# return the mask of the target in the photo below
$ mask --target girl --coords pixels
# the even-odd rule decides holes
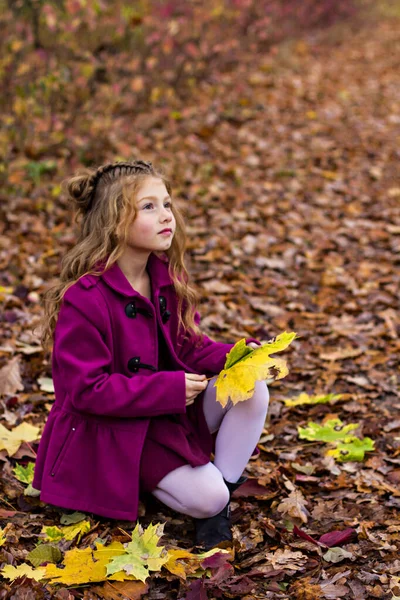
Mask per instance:
[[[170,182],[149,162],[135,160],[108,164],[97,169],[83,169],[62,184],[77,207],[76,223],[81,218],[80,234],[76,244],[63,258],[60,281],[45,293],[45,313],[42,323],[42,344],[46,349],[53,340],[52,365],[55,399],[39,443],[33,487],[41,491],[40,500],[57,506],[89,512],[115,519],[136,520],[140,495],[150,493],[169,507],[194,518],[197,545],[207,549],[232,538],[229,505],[231,493],[248,478],[241,475],[259,439],[267,413],[269,394],[265,381],[257,381],[253,397],[232,407],[231,400],[224,409],[216,400],[215,376],[223,369],[227,354],[234,344],[217,343],[200,332],[200,316],[196,309],[199,296],[190,283],[184,259],[186,241],[183,216],[171,195]],[[258,341],[248,337],[246,344],[256,349]]]

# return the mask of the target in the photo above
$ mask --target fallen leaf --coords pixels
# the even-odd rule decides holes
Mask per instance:
[[[91,591],[103,600],[122,600],[126,599],[133,600],[140,600],[148,591],[148,584],[138,581],[123,581],[119,582],[114,581],[112,584],[107,581],[101,586],[92,586]]]
[[[301,570],[308,561],[308,557],[302,553],[298,551],[292,551],[288,549],[283,550],[279,548],[276,552],[272,553],[267,553],[265,556],[266,560],[272,565],[274,569],[286,568],[295,571]]]
[[[15,478],[20,481],[27,484],[32,483],[34,475],[34,471],[35,463],[29,462],[26,467],[21,466],[23,465],[17,464],[13,470]]]
[[[0,450],[4,449],[7,450],[9,456],[13,456],[17,451],[22,443],[23,442],[29,442],[37,440],[39,436],[39,427],[34,426],[26,422],[23,422],[10,431],[0,424]]]
[[[45,579],[49,579],[49,584],[55,584],[76,585],[84,583],[105,581],[109,579],[112,580],[130,580],[136,578],[125,573],[115,573],[108,578],[106,568],[109,561],[125,552],[124,546],[119,542],[112,542],[110,545],[106,546],[99,542],[95,542],[96,550],[89,547],[81,550],[77,548],[70,550],[65,553],[63,563],[58,566],[51,564],[46,565]]]
[[[38,568],[36,569],[26,564],[21,564],[16,567],[11,565],[6,565],[0,572],[3,576],[13,582],[16,578],[26,577],[39,581],[44,577],[46,570],[45,568]]]
[[[332,562],[336,563],[346,559],[355,559],[354,555],[350,552],[347,551],[342,548],[336,547],[331,547],[323,556],[324,560],[328,562]]]
[[[124,545],[125,552],[119,556],[114,556],[107,566],[107,575],[112,575],[119,571],[123,571],[128,575],[132,575],[136,578],[144,582],[149,575],[149,571],[159,571],[164,564],[168,561],[168,554],[164,547],[158,545],[166,523],[151,524],[144,530],[138,522],[132,533],[132,540],[128,543]]]
[[[330,402],[334,402],[342,398],[342,394],[331,394],[315,396],[309,396],[307,393],[303,392],[295,399],[289,398],[283,399],[283,401],[287,407],[292,407],[309,404],[309,405],[322,404]]]
[[[61,550],[56,546],[49,544],[41,544],[26,555],[26,560],[30,561],[34,567],[39,567],[43,563],[57,563],[61,561],[63,556]]]
[[[52,378],[42,377],[38,379],[39,387],[40,385],[40,390],[49,393],[54,393],[55,391],[54,387],[53,380]]]
[[[22,382],[20,370],[20,357],[16,355],[3,366],[0,370],[0,396],[5,395],[13,395],[19,391],[24,391],[24,386]]]
[[[332,455],[338,462],[353,461],[362,461],[365,456],[365,452],[369,452],[374,451],[374,442],[371,438],[367,437],[361,439],[354,437],[349,437],[340,442],[337,442],[336,448],[327,451],[326,455]]]
[[[194,554],[183,549],[178,549],[172,548],[168,550],[168,559],[163,566],[165,568],[172,573],[185,580],[188,575],[193,575],[199,568],[202,564],[202,568],[206,568],[207,563],[206,560],[211,557],[215,557],[219,559],[223,557],[224,562],[225,561],[233,558],[229,551],[217,548],[214,548],[204,553]]]
[[[320,583],[321,593],[323,597],[331,600],[335,600],[342,597],[349,597],[348,595],[350,590],[347,586],[339,584],[327,584],[325,585]]]
[[[299,519],[304,523],[307,523],[309,514],[308,510],[306,508],[307,501],[304,497],[300,490],[296,489],[290,492],[289,496],[282,501],[277,508],[278,511],[284,514],[288,514],[292,517]]]
[[[74,524],[63,527],[51,526],[53,527],[44,526],[41,532],[45,534],[44,539],[48,540],[57,541],[64,539],[67,540],[73,540],[78,534],[77,542],[79,543],[81,536],[85,534],[90,531],[91,525],[89,521],[85,520]]]
[[[333,546],[337,546],[346,543],[356,536],[356,530],[352,528],[347,528],[341,531],[332,531],[328,533],[324,534],[319,538],[318,542],[323,544],[329,547]]]
[[[315,441],[330,442],[338,440],[342,440],[349,437],[349,432],[353,431],[359,427],[359,423],[351,423],[345,426],[340,419],[331,419],[322,425],[313,422],[309,422],[306,427],[298,427],[299,438],[311,441]]]

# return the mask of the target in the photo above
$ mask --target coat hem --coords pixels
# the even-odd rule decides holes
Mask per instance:
[[[40,501],[62,508],[78,510],[89,513],[91,513],[108,518],[119,520],[123,520],[136,521],[138,516],[137,511],[136,513],[109,509],[90,503],[90,506],[77,500],[67,498],[64,496],[59,496],[51,493],[41,492],[40,497]]]

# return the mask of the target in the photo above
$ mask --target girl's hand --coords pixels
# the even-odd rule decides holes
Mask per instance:
[[[186,391],[186,406],[187,406],[193,403],[197,395],[201,393],[207,387],[208,383],[205,375],[200,375],[189,373],[185,373]]]
[[[256,342],[250,342],[246,344],[246,346],[251,348],[253,349],[257,349],[261,347],[260,345],[255,343]]]

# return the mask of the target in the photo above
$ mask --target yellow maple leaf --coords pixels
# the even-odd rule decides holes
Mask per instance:
[[[12,581],[20,577],[27,577],[39,581],[44,577],[46,569],[44,568],[38,568],[36,569],[29,565],[25,563],[17,566],[7,565],[2,569],[1,574],[4,577]]]
[[[292,341],[298,337],[296,332],[285,332],[262,344],[259,348],[253,350],[246,346],[245,339],[240,340],[228,353],[224,368],[219,374],[214,384],[217,389],[216,400],[224,407],[230,398],[233,404],[249,399],[254,392],[256,380],[266,380],[270,382],[284,377],[289,373],[285,359],[269,357],[273,353],[282,351],[288,347]]]
[[[106,547],[99,542],[95,542],[96,551],[89,547],[82,550],[75,548],[65,553],[64,560],[62,564],[64,568],[60,568],[56,565],[52,564],[45,565],[46,573],[44,578],[50,580],[49,583],[54,584],[58,583],[69,585],[74,585],[91,582],[97,582],[109,580],[135,580],[136,578],[123,572],[122,574],[117,573],[107,577],[107,565],[111,559],[126,552],[125,547],[119,542],[113,542]]]
[[[0,424],[0,450],[4,449],[7,450],[9,457],[15,454],[23,441],[29,442],[37,440],[40,431],[39,427],[34,426],[26,422],[23,422],[10,431]]]
[[[287,407],[294,407],[307,404],[312,404],[310,405],[332,402],[334,402],[342,398],[343,394],[329,394],[309,396],[306,392],[302,392],[295,398],[287,398],[283,399],[283,401]]]

